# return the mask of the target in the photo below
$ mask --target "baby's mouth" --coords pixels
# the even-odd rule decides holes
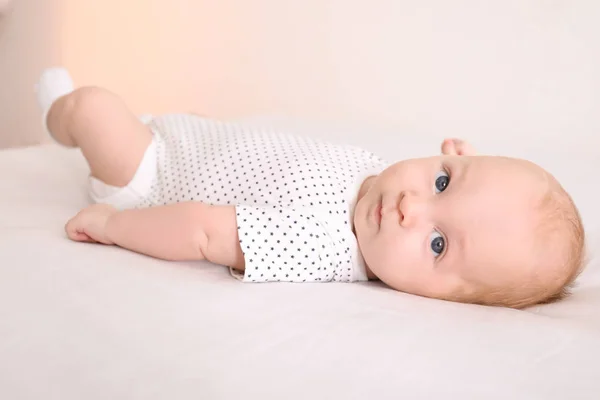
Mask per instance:
[[[382,217],[382,204],[381,199],[379,203],[376,207],[373,212],[373,217],[377,225],[380,226]]]

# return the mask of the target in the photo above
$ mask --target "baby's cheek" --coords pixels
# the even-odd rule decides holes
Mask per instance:
[[[408,232],[400,231],[382,238],[382,246],[385,253],[394,258],[400,260],[409,260],[414,263],[415,257],[422,255],[422,246],[423,244],[422,235],[415,232]]]
[[[425,241],[423,238],[428,235],[414,233],[416,234],[411,234],[403,235],[387,245],[386,247],[396,261],[396,264],[400,266],[404,271],[423,267],[423,264],[430,262],[433,255],[425,249]]]
[[[371,249],[373,262],[377,264],[375,268],[381,272],[379,273],[388,275],[390,274],[397,275],[402,268],[406,258],[402,251],[404,246],[402,242],[389,237],[380,237],[375,240],[374,246]]]

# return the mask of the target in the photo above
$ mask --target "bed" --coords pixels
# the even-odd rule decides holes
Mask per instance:
[[[225,268],[201,262],[167,263],[117,248],[69,242],[63,232],[63,223],[88,202],[85,188],[87,168],[79,152],[50,145],[0,151],[0,399],[29,399],[369,399],[600,399],[600,264],[593,256],[572,297],[562,302],[521,311],[442,302],[395,292],[376,283],[354,284],[244,284],[232,279]],[[563,159],[547,148],[534,154],[558,171],[583,211],[592,252],[600,243],[597,236],[600,213],[596,206],[600,190],[591,171],[600,171],[600,157],[585,149],[575,158],[567,149]],[[363,134],[364,143],[384,152],[390,148]],[[413,145],[417,153],[434,142]]]

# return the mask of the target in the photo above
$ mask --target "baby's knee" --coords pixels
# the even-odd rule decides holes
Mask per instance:
[[[93,86],[85,86],[77,89],[68,95],[67,101],[70,112],[73,116],[80,115],[84,117],[97,111],[101,108],[106,106],[108,102],[113,101],[113,97],[107,90]]]
[[[59,109],[60,118],[65,122],[73,124],[87,123],[97,117],[102,117],[102,114],[106,115],[106,111],[110,109],[115,102],[119,101],[118,97],[106,90],[95,86],[84,86],[75,90],[63,98],[62,105]]]

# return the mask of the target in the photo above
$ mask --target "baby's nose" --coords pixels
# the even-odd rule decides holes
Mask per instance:
[[[425,218],[427,211],[427,200],[413,193],[404,193],[399,203],[400,221],[401,225],[406,227],[415,225]]]

